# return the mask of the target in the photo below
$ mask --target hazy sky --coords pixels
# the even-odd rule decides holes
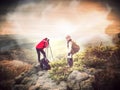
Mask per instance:
[[[19,34],[23,35],[29,40],[33,42],[37,42],[38,43],[42,38],[46,37],[50,38],[54,48],[54,50],[58,50],[58,51],[64,48],[66,48],[65,45],[65,37],[68,34],[72,36],[72,38],[80,44],[84,44],[89,41],[95,39],[97,42],[97,38],[103,40],[110,40],[110,38],[106,33],[106,29],[108,29],[113,32],[112,33],[116,32],[120,32],[119,29],[116,29],[116,22],[114,21],[117,21],[117,27],[119,28],[119,19],[117,18],[113,21],[115,17],[113,11],[115,12],[120,10],[116,8],[113,9],[113,5],[114,7],[119,4],[113,2],[112,0],[108,3],[104,2],[108,0],[59,0],[10,0],[8,1],[2,0],[0,4],[0,34],[4,35],[5,34]],[[56,43],[55,41],[60,41],[61,43],[60,43],[58,42]],[[115,25],[111,27],[110,28],[111,25]],[[64,44],[60,44],[64,42]],[[109,16],[110,18],[107,17]]]
[[[112,9],[112,7],[108,4],[98,0],[93,0],[88,2],[88,0],[41,0],[17,0],[19,1],[13,0],[15,2],[14,3],[1,0],[1,7],[4,9],[0,9],[1,14],[0,17],[0,18],[5,19],[0,25],[0,34],[20,34],[25,35],[28,39],[32,40],[30,39],[42,38],[47,37],[57,39],[61,39],[65,38],[65,36],[69,34],[70,35],[74,38],[72,39],[80,40],[89,39],[95,36],[103,37],[104,36],[107,38],[105,34],[106,30],[106,28],[113,23],[113,21],[108,19],[108,16]],[[6,15],[1,15],[4,14]]]
[[[2,27],[2,29],[4,29],[2,33],[15,33],[20,34],[33,35],[37,36],[38,35],[43,37],[44,36],[53,38],[52,37],[60,38],[61,36],[64,37],[68,34],[73,35],[71,36],[76,37],[83,36],[89,34],[89,35],[93,34],[97,34],[100,33],[100,34],[104,33],[105,29],[111,22],[107,20],[107,16],[110,11],[110,7],[105,6],[98,3],[83,2],[76,0],[72,0],[68,2],[49,2],[51,3],[45,2],[36,2],[38,3],[33,2],[20,5],[13,11],[15,12],[8,13],[6,19],[5,27]]]

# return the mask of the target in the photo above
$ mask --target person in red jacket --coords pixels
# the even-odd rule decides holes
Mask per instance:
[[[44,38],[43,40],[36,45],[36,49],[38,57],[39,64],[40,62],[40,58],[41,54],[39,53],[42,53],[45,60],[46,58],[46,54],[44,50],[44,48],[48,48],[49,44],[49,39],[48,38]]]

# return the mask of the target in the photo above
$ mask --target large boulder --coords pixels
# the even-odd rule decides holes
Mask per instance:
[[[91,80],[95,78],[92,78],[92,76],[84,72],[80,72],[76,70],[75,70],[68,76],[67,83],[68,87],[73,90],[93,90],[92,86],[92,82],[95,80]]]
[[[94,80],[95,82],[95,77],[94,76],[90,76],[89,79],[86,80],[81,82],[80,84],[81,90],[94,90],[93,85]]]

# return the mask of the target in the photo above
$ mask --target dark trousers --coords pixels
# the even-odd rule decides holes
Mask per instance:
[[[71,67],[73,66],[73,57],[71,56],[74,56],[70,53],[69,52],[67,58],[67,62],[70,68]]]
[[[38,57],[39,64],[40,62],[40,58],[42,52],[43,57],[46,58],[46,54],[44,50],[42,49],[38,49],[36,48],[37,53]]]
[[[71,58],[67,58],[68,65],[71,67],[73,66],[73,59]]]

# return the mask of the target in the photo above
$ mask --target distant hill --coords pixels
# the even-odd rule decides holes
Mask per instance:
[[[31,56],[35,54],[33,54],[34,52],[33,48],[34,44],[34,43],[29,42],[25,37],[18,35],[0,35],[0,60],[5,60],[3,59],[7,60],[10,59],[8,60],[12,60],[16,59],[25,61],[31,63],[33,63],[33,56]],[[27,60],[29,61],[26,61]]]

